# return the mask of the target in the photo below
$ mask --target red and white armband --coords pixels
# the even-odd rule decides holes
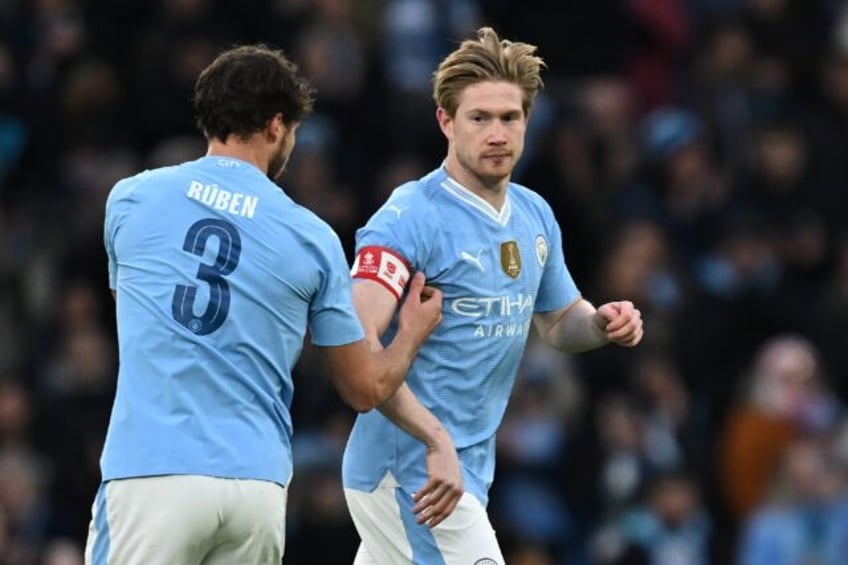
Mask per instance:
[[[389,290],[397,299],[401,297],[410,278],[410,269],[406,260],[396,252],[388,248],[377,246],[369,246],[361,248],[356,256],[351,272],[353,278],[374,280]]]

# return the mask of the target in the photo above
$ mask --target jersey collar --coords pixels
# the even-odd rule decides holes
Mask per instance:
[[[505,226],[508,222],[511,215],[511,200],[507,191],[503,206],[500,211],[496,210],[490,203],[448,176],[441,182],[441,186],[449,194],[500,225]]]

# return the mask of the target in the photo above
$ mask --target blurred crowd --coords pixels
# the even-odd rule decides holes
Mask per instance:
[[[354,233],[396,185],[438,166],[446,147],[434,119],[429,79],[438,59],[482,24],[493,25],[502,36],[537,44],[549,68],[528,131],[527,149],[514,178],[548,198],[562,226],[567,262],[584,295],[594,302],[630,297],[644,313],[647,340],[635,350],[609,348],[574,356],[560,355],[531,338],[499,439],[498,470],[489,510],[510,565],[848,564],[848,342],[843,335],[848,321],[848,2],[838,0],[368,0],[2,0],[0,15],[0,564],[79,565],[98,476],[98,461],[115,385],[117,353],[101,226],[105,196],[115,181],[140,170],[196,158],[206,150],[191,116],[190,98],[196,74],[226,45],[259,41],[282,48],[299,62],[319,90],[316,112],[298,131],[298,144],[282,184],[292,197],[331,223],[352,256]],[[295,373],[295,475],[290,494],[287,564],[350,563],[358,543],[340,491],[340,455],[354,415],[333,393],[320,358],[307,346]]]

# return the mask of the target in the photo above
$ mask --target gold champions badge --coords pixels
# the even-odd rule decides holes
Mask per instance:
[[[500,249],[501,265],[504,272],[509,276],[514,279],[518,277],[521,271],[521,259],[518,245],[516,241],[509,241],[501,243]]]

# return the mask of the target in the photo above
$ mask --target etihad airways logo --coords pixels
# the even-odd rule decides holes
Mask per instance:
[[[527,313],[532,313],[534,304],[534,295],[518,293],[519,294],[493,297],[464,297],[455,299],[450,302],[450,308],[453,313],[462,316],[477,318],[492,316],[509,317],[516,316]]]

